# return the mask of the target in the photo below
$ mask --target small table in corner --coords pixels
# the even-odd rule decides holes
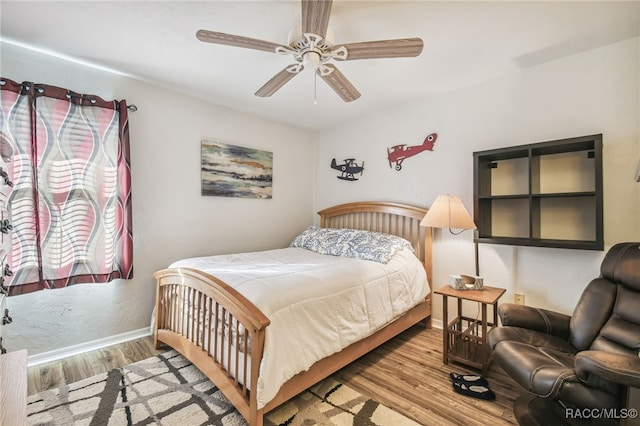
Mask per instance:
[[[443,296],[443,363],[448,364],[450,360],[455,361],[485,371],[489,363],[486,337],[489,330],[498,324],[497,309],[498,300],[507,290],[503,288],[483,286],[483,290],[457,290],[446,284],[434,292]],[[473,318],[462,315],[462,300],[467,300],[479,303],[481,312],[480,318]],[[448,297],[455,297],[457,301],[457,316],[449,322],[448,307]],[[493,305],[493,321],[488,323],[487,314],[487,305]]]

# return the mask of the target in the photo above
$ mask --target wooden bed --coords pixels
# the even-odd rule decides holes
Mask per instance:
[[[255,392],[249,391],[256,388],[265,340],[265,331],[271,322],[262,312],[238,292],[216,277],[191,268],[158,270],[154,275],[157,281],[155,337],[156,349],[163,343],[175,349],[202,371],[227,397],[252,426],[263,426],[263,415],[413,325],[423,323],[425,327],[431,327],[431,312],[432,290],[423,301],[389,324],[368,337],[350,345],[340,352],[316,362],[312,367],[288,380],[280,389],[275,398],[259,410]],[[388,233],[403,237],[411,243],[417,256],[423,262],[431,288],[431,229],[418,226],[427,211],[423,208],[387,202],[354,202],[320,210],[321,227],[361,229]],[[222,322],[229,325],[235,333],[220,333],[220,337],[210,338],[212,328],[217,330]],[[240,348],[249,348],[250,361],[246,360]],[[250,380],[237,380],[241,376]]]

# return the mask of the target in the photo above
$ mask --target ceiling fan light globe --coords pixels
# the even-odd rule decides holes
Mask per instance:
[[[309,51],[311,52],[306,52],[303,57],[303,65],[305,68],[309,68],[315,70],[317,69],[320,64],[321,57],[318,53],[314,51]]]

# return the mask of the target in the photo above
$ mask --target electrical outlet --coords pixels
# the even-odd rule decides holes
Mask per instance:
[[[525,303],[525,295],[522,293],[514,293],[514,303],[522,305],[526,304]]]

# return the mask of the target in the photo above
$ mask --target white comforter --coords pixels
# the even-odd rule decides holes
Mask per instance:
[[[296,374],[307,369],[317,361],[336,352],[369,335],[425,299],[429,289],[425,271],[421,263],[408,248],[401,250],[386,265],[371,261],[319,254],[300,248],[287,248],[258,252],[194,258],[177,261],[170,268],[187,267],[202,270],[219,278],[240,292],[263,312],[271,321],[265,336],[265,347],[258,384],[258,409],[262,408],[275,396],[282,385]]]

